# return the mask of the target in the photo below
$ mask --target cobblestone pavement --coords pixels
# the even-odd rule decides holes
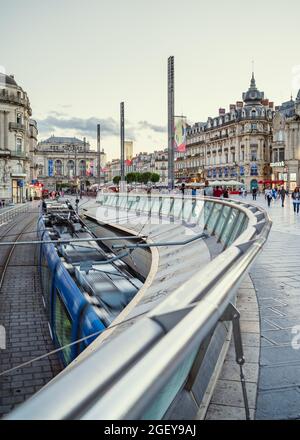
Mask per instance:
[[[249,202],[265,207],[274,223],[267,242],[262,252],[250,270],[250,275],[256,291],[259,306],[261,331],[260,364],[257,400],[256,419],[300,419],[300,236],[300,214],[294,213],[290,197],[286,199],[284,208],[281,207],[281,200],[273,201],[269,209],[263,196],[258,197],[257,202],[252,202],[252,197],[248,196]]]
[[[12,255],[0,293],[0,324],[4,326],[6,331],[6,350],[0,350],[0,373],[12,368],[54,349],[50,335],[42,299],[39,275],[37,268],[37,249],[35,245],[16,246]],[[61,370],[60,363],[56,355],[45,358],[25,367],[17,369],[0,377],[0,417],[12,410],[15,406],[28,398],[43,386]],[[22,214],[12,220],[17,225],[4,237],[15,242],[16,236],[11,235],[15,233],[19,234],[29,222],[31,218],[34,219],[26,231],[36,231],[37,207],[34,203],[29,213]],[[5,261],[6,246],[0,249],[0,259],[1,271]],[[22,235],[22,240],[36,239],[36,233]],[[0,237],[4,234],[6,228],[13,223],[0,227]]]

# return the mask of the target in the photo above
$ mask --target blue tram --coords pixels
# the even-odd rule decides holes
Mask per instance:
[[[48,243],[39,244],[39,265],[42,287],[44,304],[46,309],[51,335],[56,347],[66,347],[58,353],[64,365],[68,364],[107,327],[131,300],[142,286],[144,280],[123,262],[113,254],[100,241],[89,241],[96,237],[77,215],[69,202],[47,201],[43,202],[42,211],[38,221],[38,231],[39,239]]]

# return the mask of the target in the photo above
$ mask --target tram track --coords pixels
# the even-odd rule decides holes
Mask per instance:
[[[14,251],[16,247],[16,244],[20,238],[31,224],[36,221],[36,217],[32,218],[31,218],[29,222],[24,226],[20,232],[16,232],[16,237],[17,237],[13,245],[8,245],[9,247],[4,257],[1,254],[1,258],[3,258],[3,263],[0,267],[2,268],[0,271],[0,294],[1,292],[6,273]],[[0,241],[2,241],[6,236],[8,232],[9,232],[17,226],[19,226],[20,220],[21,219],[17,219],[8,229],[6,229],[5,233],[0,236]]]

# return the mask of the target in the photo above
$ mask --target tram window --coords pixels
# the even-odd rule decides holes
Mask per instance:
[[[60,346],[64,346],[71,343],[72,321],[64,303],[63,302],[60,293],[58,289],[56,289],[55,306],[55,330],[58,341]],[[64,358],[66,363],[68,363],[72,360],[71,355],[71,347],[66,347],[63,351]]]

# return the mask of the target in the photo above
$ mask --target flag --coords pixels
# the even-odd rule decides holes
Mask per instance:
[[[187,129],[186,118],[182,116],[180,117],[175,116],[174,119],[174,147],[175,151],[180,152],[185,152],[186,150],[186,145]]]

